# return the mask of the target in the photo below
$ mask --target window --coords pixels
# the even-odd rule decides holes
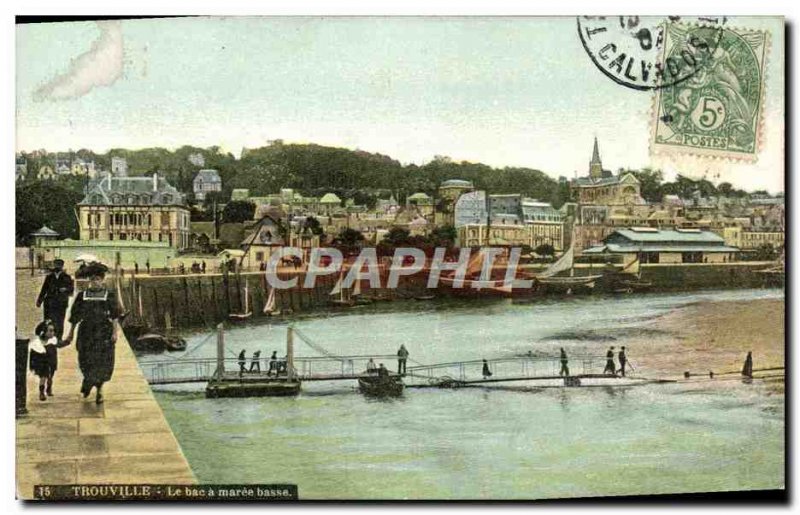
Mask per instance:
[[[264,260],[264,253],[263,251],[260,251],[256,252],[256,261],[258,261],[260,262]]]
[[[640,255],[640,263],[659,263],[659,252],[642,252]]]
[[[703,252],[682,252],[682,263],[699,263],[703,262]]]

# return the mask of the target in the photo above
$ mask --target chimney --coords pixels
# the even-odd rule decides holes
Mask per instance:
[[[152,191],[155,192],[157,191],[158,187],[158,172],[154,172],[153,177]]]

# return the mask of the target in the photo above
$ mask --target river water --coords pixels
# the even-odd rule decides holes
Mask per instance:
[[[558,388],[525,390],[489,388],[407,390],[399,400],[366,399],[347,383],[308,384],[297,398],[205,399],[199,385],[158,389],[157,398],[198,480],[203,483],[296,483],[302,499],[529,499],[782,488],[784,484],[784,396],[769,391],[762,383],[722,382],[598,388]],[[660,294],[614,298],[597,296],[516,304],[509,301],[416,301],[382,304],[295,320],[296,327],[331,351],[342,355],[393,354],[402,342],[415,362],[427,363],[505,357],[532,351],[554,353],[561,345],[573,352],[602,354],[616,330],[629,335],[651,319],[688,303],[783,297],[781,290],[743,290],[686,294]],[[243,326],[225,332],[229,349],[282,353],[285,345],[285,324]],[[193,357],[212,357],[215,351],[214,338],[202,332],[186,338]],[[296,355],[318,355],[298,342]]]

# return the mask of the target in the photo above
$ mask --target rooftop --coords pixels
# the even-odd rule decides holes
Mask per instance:
[[[184,205],[184,195],[171,185],[163,177],[116,177],[109,174],[105,174],[90,182],[88,189],[88,193],[78,205]]]
[[[222,181],[217,171],[213,169],[201,169],[197,174],[194,179],[195,182],[221,183]]]

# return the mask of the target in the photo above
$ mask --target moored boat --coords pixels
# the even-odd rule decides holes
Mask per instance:
[[[398,396],[402,394],[404,385],[399,375],[381,375],[373,373],[368,373],[363,375],[359,376],[358,381],[359,389],[363,394],[371,396]]]

